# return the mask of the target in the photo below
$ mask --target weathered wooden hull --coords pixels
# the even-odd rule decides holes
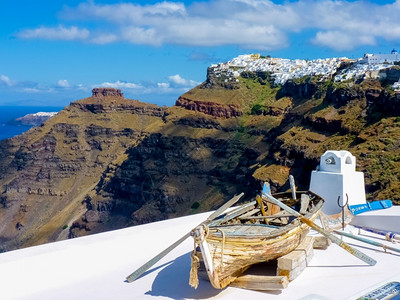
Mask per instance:
[[[208,255],[202,254],[204,260],[212,260],[205,263],[211,266],[208,270],[208,276],[211,283],[216,289],[222,289],[231,283],[249,267],[254,264],[275,259],[288,253],[295,249],[305,237],[309,231],[309,227],[301,222],[297,219],[293,219],[289,224],[282,226],[275,226],[263,224],[222,224],[216,225],[210,224],[205,238],[206,246],[206,250],[202,249],[204,251],[209,251]],[[317,217],[319,210],[322,205],[322,202],[305,215],[306,217],[313,220]]]

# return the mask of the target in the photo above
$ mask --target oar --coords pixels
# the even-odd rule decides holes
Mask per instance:
[[[266,216],[266,213],[264,205],[262,200],[260,196],[258,195],[257,194],[256,200],[258,205],[259,205],[261,212],[262,216]]]
[[[400,242],[400,234],[395,232],[390,232],[382,230],[380,230],[364,226],[353,225],[353,224],[351,225],[357,228],[365,231],[377,234],[384,236],[387,241],[396,242]]]
[[[334,230],[334,232],[340,235],[341,235],[366,243],[376,246],[381,247],[386,251],[388,249],[396,252],[400,252],[400,249],[385,245],[386,244],[381,243],[365,238],[354,235],[350,233],[345,232],[336,230]]]
[[[161,252],[143,265],[127,277],[126,278],[128,282],[132,282],[138,278],[151,267],[159,261],[171,251],[189,237],[191,232],[189,232],[186,234],[177,241]],[[227,209],[236,203],[245,193],[241,193],[241,194],[234,197],[209,216],[206,220],[199,224],[198,226],[209,223],[220,215]]]
[[[361,260],[372,266],[376,264],[376,261],[362,252],[358,250],[353,248],[339,239],[339,238],[328,232],[310,220],[306,218],[296,211],[287,206],[280,201],[276,199],[272,196],[267,194],[263,194],[263,196],[267,197],[272,203],[277,205],[288,212],[297,217],[304,223],[316,230],[318,232],[325,236],[333,242]]]
[[[289,175],[289,181],[292,194],[292,197],[295,201],[296,199],[296,190],[295,183],[293,175]]]

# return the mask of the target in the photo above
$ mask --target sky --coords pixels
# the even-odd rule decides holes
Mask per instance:
[[[345,56],[351,58],[362,57],[364,53],[389,53],[394,48],[400,48],[400,1],[362,1],[300,0],[296,1],[236,0],[143,1],[81,0],[16,0],[10,1],[0,0],[0,106],[9,105],[28,106],[32,105],[65,106],[71,102],[91,95],[91,89],[95,87],[112,87],[121,89],[126,98],[163,105],[172,106],[179,96],[205,80],[208,65],[225,62],[241,54],[258,53],[274,57],[310,59]]]

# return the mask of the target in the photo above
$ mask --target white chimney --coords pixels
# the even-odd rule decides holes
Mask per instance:
[[[355,172],[356,161],[355,157],[350,152],[342,150],[340,151],[327,150],[321,157],[319,169],[312,171],[311,177],[310,190],[322,197],[326,201],[321,210],[325,213],[329,215],[340,213],[342,205],[347,205],[366,204],[364,178],[363,172]],[[338,204],[338,196],[340,198]]]

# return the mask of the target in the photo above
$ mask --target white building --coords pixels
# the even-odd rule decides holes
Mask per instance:
[[[390,54],[365,54],[362,60],[362,63],[371,64],[391,63],[398,61],[400,61],[400,55],[397,50],[393,49]]]

